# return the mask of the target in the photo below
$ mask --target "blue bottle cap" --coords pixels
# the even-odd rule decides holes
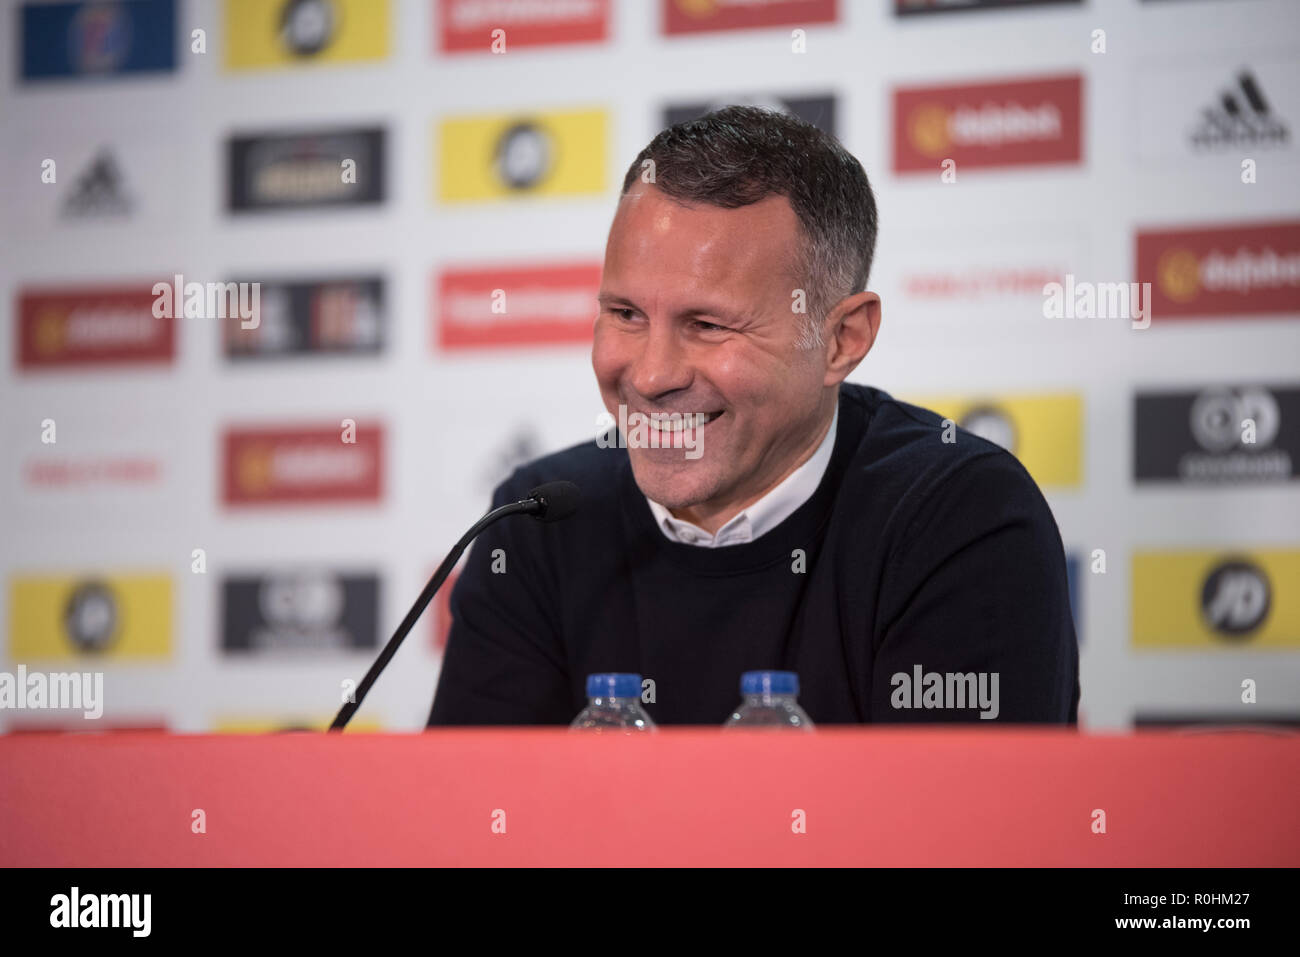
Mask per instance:
[[[799,690],[798,678],[796,672],[780,671],[750,671],[742,674],[741,683],[741,690],[744,695],[759,694],[797,695]]]
[[[586,691],[588,697],[640,697],[642,688],[642,678],[640,674],[628,673],[598,673],[587,676]]]

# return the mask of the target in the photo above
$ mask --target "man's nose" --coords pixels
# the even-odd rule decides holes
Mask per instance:
[[[688,387],[693,379],[687,355],[673,325],[668,322],[652,322],[647,337],[643,340],[644,346],[632,364],[629,383],[638,394],[649,399],[653,399],[670,392]]]

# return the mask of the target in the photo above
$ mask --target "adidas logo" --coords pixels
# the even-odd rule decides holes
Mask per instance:
[[[75,217],[121,216],[129,214],[132,205],[124,189],[123,177],[116,161],[108,150],[104,150],[95,156],[90,166],[76,181],[63,209],[64,215]]]
[[[1248,69],[1237,75],[1235,86],[1221,92],[1217,103],[1203,109],[1200,123],[1192,130],[1190,137],[1193,147],[1203,149],[1226,147],[1277,146],[1285,145],[1289,139],[1289,129],[1272,113],[1255,77]]]

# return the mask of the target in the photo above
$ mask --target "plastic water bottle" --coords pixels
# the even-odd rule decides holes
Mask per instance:
[[[589,703],[570,725],[570,730],[629,733],[656,730],[656,726],[641,706],[642,675],[627,673],[602,673],[588,675],[586,690]]]
[[[799,686],[797,674],[783,671],[751,671],[743,674],[741,680],[742,703],[724,724],[722,728],[756,728],[786,730],[813,731],[815,726],[797,702]]]

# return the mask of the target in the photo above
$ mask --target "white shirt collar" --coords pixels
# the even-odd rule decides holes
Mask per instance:
[[[768,493],[732,518],[713,534],[689,522],[675,518],[666,507],[647,498],[647,502],[661,531],[672,541],[704,547],[718,547],[751,542],[777,526],[809,499],[819,486],[831,459],[837,427],[838,402],[831,423],[823,440],[811,457]]]

